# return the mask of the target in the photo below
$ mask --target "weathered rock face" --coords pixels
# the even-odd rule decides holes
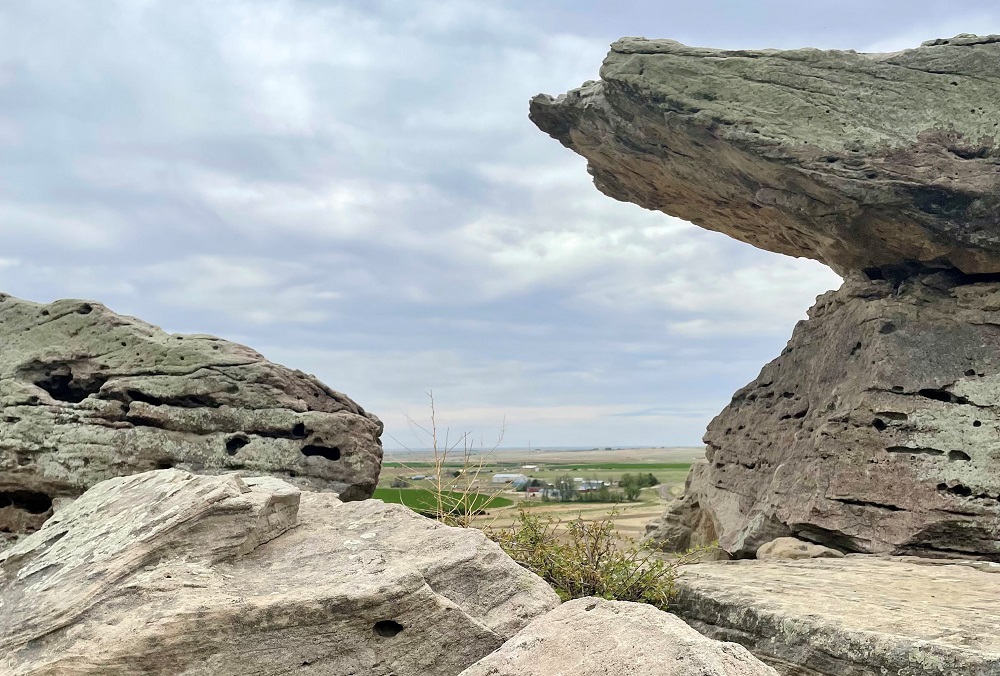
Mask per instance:
[[[1000,89],[1000,37],[961,36],[899,53],[880,55],[817,51],[728,51],[693,48],[668,40],[625,39],[615,44],[601,71],[602,80],[555,99],[540,95],[531,102],[531,117],[539,127],[587,159],[597,187],[613,197],[678,216],[764,249],[823,261],[849,279],[841,290],[822,296],[781,355],[710,424],[706,437],[708,464],[694,466],[685,494],[650,530],[650,537],[674,549],[718,540],[726,552],[744,558],[773,538],[792,535],[844,551],[909,553],[1000,559],[1000,366],[1000,158],[996,106]]]
[[[0,487],[0,531],[20,532],[34,530],[50,515],[53,499],[76,496],[103,479],[169,466],[205,473],[232,471],[280,476],[302,487],[337,490],[345,500],[368,498],[376,485],[381,463],[381,422],[344,395],[333,391],[311,376],[273,364],[251,349],[209,336],[171,335],[133,318],[120,316],[96,303],[67,300],[41,305],[0,294]]]
[[[949,563],[907,558],[894,560],[852,555],[844,559],[812,559],[796,561],[741,561],[687,566],[678,580],[679,597],[671,609],[704,634],[717,639],[739,642],[784,676],[993,676],[1000,674],[1000,638],[995,630],[1000,620],[1000,565],[983,562]]]
[[[776,676],[776,672],[755,658],[742,646],[707,639],[673,615],[661,611],[649,605],[592,598],[585,598],[568,602],[531,623],[497,651],[463,672],[461,676],[548,676],[570,674],[581,676],[695,676]]]
[[[219,676],[246,674],[362,674],[374,676],[454,675],[497,648],[529,622],[557,605],[559,599],[542,580],[518,566],[479,531],[446,527],[401,507],[372,500],[342,503],[329,493],[306,493],[271,477],[242,480],[236,476],[198,476],[177,470],[161,470],[102,482],[47,521],[41,529],[0,555],[0,673],[22,676],[146,675]]]
[[[586,158],[597,188],[612,197],[664,212],[770,251],[821,260],[839,272],[920,262],[976,273],[1000,272],[1000,156],[996,102],[1000,97],[1000,36],[964,36],[889,55],[804,49],[792,51],[720,50],[689,47],[674,41],[627,38],[615,43],[601,70],[601,79],[556,99],[541,94],[531,102],[531,119],[544,131]]]
[[[739,557],[751,556],[762,543],[788,534],[848,552],[905,553],[932,556],[959,556],[1000,560],[1000,328],[1000,283],[959,284],[961,276],[937,274],[896,283],[852,278],[840,290],[823,295],[796,329],[783,354],[765,367],[755,381],[735,394],[731,404],[710,423],[706,436],[708,463],[694,466],[684,497],[673,505],[663,521],[696,544],[718,538],[722,548]]]

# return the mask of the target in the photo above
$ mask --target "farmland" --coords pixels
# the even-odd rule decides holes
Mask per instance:
[[[476,520],[479,525],[505,526],[513,522],[520,507],[538,514],[564,520],[580,517],[586,520],[602,520],[613,510],[617,510],[616,527],[621,537],[638,538],[642,536],[645,524],[662,512],[669,501],[680,494],[691,463],[704,456],[703,448],[667,448],[578,451],[497,451],[471,457],[465,462],[460,455],[438,460],[442,474],[452,489],[467,490],[497,497]],[[660,485],[642,490],[637,501],[618,504],[607,503],[543,501],[536,496],[529,499],[526,494],[492,482],[493,474],[521,474],[548,484],[563,478],[604,481],[616,486],[623,474],[652,474]],[[403,503],[419,511],[428,511],[428,505],[433,505],[435,463],[430,453],[388,451],[384,462],[376,498]],[[406,488],[390,488],[394,481],[399,485],[405,482]]]

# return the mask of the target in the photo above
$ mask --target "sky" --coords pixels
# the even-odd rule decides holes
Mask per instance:
[[[815,296],[839,285],[839,278],[819,263],[763,252],[671,217],[605,198],[591,184],[584,161],[536,129],[527,118],[528,99],[536,93],[558,94],[595,78],[610,43],[622,36],[666,37],[694,45],[730,48],[822,48],[893,51],[959,33],[1000,33],[1000,13],[993,2],[738,0],[509,0],[4,0],[0,5],[0,290],[41,303],[68,297],[96,300],[173,332],[210,333],[250,345],[274,361],[315,374],[384,420],[386,448],[423,447],[433,391],[438,426],[453,439],[466,432],[476,444],[511,446],[682,446],[699,444],[706,424],[781,348]]]

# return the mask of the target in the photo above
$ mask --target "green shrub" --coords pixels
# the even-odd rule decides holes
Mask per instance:
[[[502,529],[486,529],[487,535],[499,544],[510,557],[548,582],[563,600],[592,596],[615,600],[645,602],[665,610],[675,594],[674,583],[677,567],[686,560],[669,561],[656,557],[650,549],[629,540],[623,549],[616,538],[614,526],[615,511],[602,521],[585,522],[581,517],[566,523],[564,532],[558,529],[560,523],[550,517],[544,520],[521,509],[514,527]]]

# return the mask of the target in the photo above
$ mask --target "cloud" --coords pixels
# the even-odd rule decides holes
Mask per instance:
[[[0,289],[35,300],[88,296],[173,331],[208,332],[239,340],[290,366],[311,370],[387,420],[393,436],[408,434],[406,419],[426,411],[425,390],[434,389],[451,426],[489,434],[506,415],[510,444],[593,445],[697,443],[707,420],[776,353],[815,295],[839,284],[820,264],[768,254],[669,217],[612,200],[595,191],[582,160],[532,127],[526,101],[537,92],[559,93],[595,77],[610,41],[627,34],[663,35],[702,45],[853,48],[907,46],[944,32],[987,32],[998,14],[987,3],[967,3],[965,17],[933,1],[846,2],[823,7],[773,0],[765,12],[731,0],[613,3],[602,0],[500,1],[184,0],[35,0],[0,4]]]

